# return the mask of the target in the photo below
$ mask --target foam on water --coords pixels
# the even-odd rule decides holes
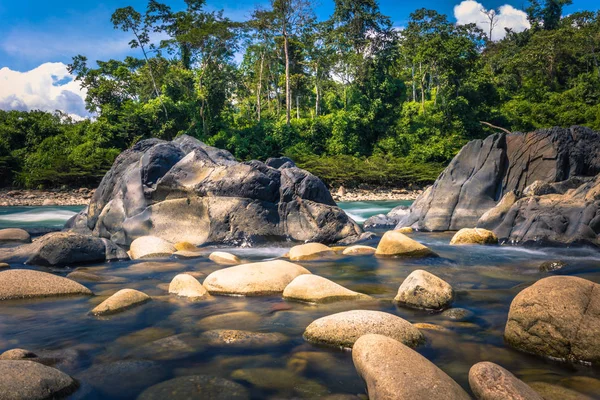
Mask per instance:
[[[6,228],[10,227],[19,228],[34,227],[38,228],[43,227],[62,227],[66,221],[75,215],[83,207],[73,206],[67,206],[65,207],[7,207],[0,210],[0,228]]]

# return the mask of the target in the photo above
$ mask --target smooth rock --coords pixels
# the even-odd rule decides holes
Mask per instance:
[[[203,297],[208,295],[207,291],[197,279],[190,275],[186,274],[179,274],[173,278],[169,286],[169,293],[175,294],[179,296],[186,297],[198,298]]]
[[[585,279],[571,276],[552,276],[538,281],[531,286],[521,291],[512,301],[504,334],[506,342],[511,346],[519,350],[537,355],[576,362],[581,361],[595,364],[600,363],[600,296],[600,285]]]
[[[312,322],[306,329],[303,336],[309,342],[337,347],[351,348],[359,337],[372,333],[391,337],[411,347],[415,347],[425,341],[422,333],[409,322],[395,315],[379,311],[361,310],[353,310],[322,317]]]
[[[305,261],[317,259],[334,255],[335,253],[331,248],[327,246],[320,243],[307,243],[305,244],[299,245],[292,247],[289,251],[289,257],[291,261]]]
[[[450,400],[467,400],[471,397],[453,380],[439,368],[415,351],[398,341],[386,336],[375,334],[369,334],[361,337],[357,340],[352,351],[352,358],[358,373],[366,383],[370,399],[385,400],[445,399]]]
[[[0,355],[0,360],[23,360],[37,358],[36,354],[28,350],[17,348],[15,349],[8,350],[1,354]]]
[[[402,227],[394,230],[404,234],[409,234],[414,232],[414,229],[411,227]]]
[[[252,296],[269,295],[282,293],[286,286],[296,277],[303,274],[310,274],[310,272],[301,266],[282,260],[276,260],[263,262],[244,264],[215,271],[208,276],[202,284],[211,294],[224,295],[239,295]]]
[[[460,308],[451,308],[447,310],[444,310],[441,314],[441,316],[452,320],[459,321],[465,321],[471,319],[474,315],[475,314],[471,311],[466,309]]]
[[[289,341],[288,337],[281,333],[275,332],[255,332],[240,330],[219,329],[204,332],[200,335],[200,339],[207,345],[213,347],[238,348],[258,349],[281,346]]]
[[[375,254],[376,250],[377,249],[369,246],[359,245],[355,245],[344,249],[342,253],[344,255],[371,255]]]
[[[173,257],[184,259],[200,258],[203,257],[202,253],[196,251],[192,251],[180,250],[173,253]]]
[[[283,293],[284,299],[294,300],[312,303],[323,303],[346,300],[350,300],[369,299],[369,296],[349,290],[338,284],[320,276],[309,274],[305,274],[297,277],[287,285]]]
[[[241,263],[241,260],[235,255],[225,252],[220,251],[216,251],[209,255],[209,259],[217,264],[222,265],[237,265]]]
[[[498,244],[498,237],[491,231],[481,228],[463,228],[456,233],[450,241],[450,245],[463,245],[474,244],[485,245]]]
[[[92,315],[107,315],[121,312],[126,310],[143,304],[151,300],[149,296],[142,292],[132,289],[122,289],[111,296],[96,307],[91,312]]]
[[[427,323],[414,323],[413,326],[419,329],[443,332],[449,332],[449,329],[439,325]]]
[[[165,257],[169,256],[177,251],[175,247],[170,243],[158,237],[150,236],[143,236],[134,240],[131,244],[129,254],[131,259],[154,258]]]
[[[236,311],[227,313],[213,315],[202,318],[197,323],[198,328],[205,330],[224,329],[253,329],[259,326],[261,322],[261,316],[255,312],[245,311]]]
[[[48,367],[35,362],[24,360],[2,360],[0,363],[0,399],[5,400],[39,400],[56,399],[65,397],[76,390],[78,385],[70,376],[54,368]]]
[[[449,307],[454,299],[454,291],[451,285],[434,275],[424,270],[415,270],[404,280],[399,289],[394,301],[412,308],[424,309],[439,310]]]
[[[541,396],[530,387],[507,370],[496,364],[489,362],[479,362],[471,367],[469,374],[469,382],[471,389],[478,400],[544,400]]]
[[[138,359],[161,360],[174,360],[186,358],[198,351],[198,346],[196,346],[197,339],[191,337],[191,335],[183,333],[184,334],[173,335],[161,338],[134,348],[129,354],[133,357]]]
[[[20,269],[11,269],[0,272],[0,300],[46,297],[77,295],[93,295],[91,291],[82,285],[72,280],[51,274],[37,271]]]
[[[0,261],[0,270],[9,269],[10,269],[10,265],[6,263],[1,263]]]
[[[0,229],[0,243],[8,243],[12,242],[19,243],[31,243],[31,238],[30,234],[26,231],[22,229],[16,228],[9,228],[5,229]]]
[[[175,378],[155,385],[147,389],[138,396],[137,400],[189,400],[194,399],[217,400],[245,400],[250,399],[249,393],[242,385],[223,378],[205,375],[194,375]]]
[[[178,242],[173,245],[173,247],[177,250],[175,251],[198,252],[201,250],[198,247],[188,242]]]
[[[250,369],[241,369],[233,371],[231,378],[237,380],[250,383],[252,385],[264,389],[286,392],[286,398],[292,394],[301,398],[317,399],[329,393],[328,389],[317,382],[306,379],[284,369],[266,368],[252,368]]]
[[[437,256],[434,252],[427,247],[401,233],[397,231],[388,231],[383,236],[380,241],[375,254],[378,256],[391,256],[414,257],[420,257]]]

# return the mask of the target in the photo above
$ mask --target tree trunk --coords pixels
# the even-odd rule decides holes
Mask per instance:
[[[288,38],[285,23],[283,29],[284,43],[285,61],[285,65],[286,97],[286,122],[288,126],[290,124],[291,116],[291,105],[290,82],[290,74],[289,61],[288,42]]]
[[[415,66],[413,62],[412,67],[412,86],[413,102],[416,102],[416,90],[415,71]]]
[[[299,101],[299,97],[300,96],[296,95],[296,103],[297,119],[300,119],[300,114]]]
[[[319,66],[315,67],[315,91],[316,95],[315,102],[315,117],[318,117],[319,113],[320,99],[319,87],[318,82],[319,84],[318,77],[318,67]]]
[[[259,72],[259,76],[257,88],[257,119],[259,123],[261,120],[261,99],[262,81],[264,61],[264,51],[261,55],[261,60]]]

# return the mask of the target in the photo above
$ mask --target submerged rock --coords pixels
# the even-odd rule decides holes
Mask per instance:
[[[200,319],[197,324],[198,328],[205,330],[224,329],[222,328],[231,329],[238,328],[253,329],[259,326],[261,322],[261,316],[255,312],[245,311],[238,311],[221,314],[213,315]]]
[[[441,316],[452,320],[459,321],[466,321],[470,319],[474,316],[473,312],[469,310],[461,308],[451,308],[447,310],[446,310],[441,313]]]
[[[281,333],[275,332],[254,332],[241,330],[220,329],[203,332],[199,337],[204,344],[213,347],[236,348],[260,349],[280,346],[290,341],[288,337]]]
[[[283,293],[284,299],[288,299],[313,303],[322,303],[347,300],[369,299],[369,296],[349,290],[338,284],[320,276],[309,274],[305,274],[297,277],[287,285]]]
[[[518,350],[542,356],[563,360],[589,362],[595,364],[600,363],[600,298],[600,285],[585,279],[569,276],[554,276],[542,279],[519,293],[512,301],[504,334],[507,343]]]
[[[412,308],[439,310],[450,307],[454,299],[454,291],[451,285],[434,275],[424,270],[415,270],[404,280],[399,289],[394,301]]]
[[[489,362],[481,362],[472,366],[469,372],[469,382],[471,389],[478,400],[544,400],[539,394],[530,387],[507,370],[496,364]]]
[[[249,369],[241,369],[233,371],[230,378],[240,381],[247,382],[254,386],[264,389],[271,390],[275,390],[279,392],[286,392],[286,398],[292,394],[301,398],[317,399],[329,393],[328,389],[317,382],[309,380],[284,369],[266,368],[253,368]]]
[[[479,228],[463,228],[456,233],[450,241],[450,245],[455,245],[476,244],[483,245],[498,244],[498,237],[491,231],[485,229]]]
[[[312,322],[306,329],[303,336],[309,342],[337,347],[351,348],[359,337],[370,333],[384,335],[398,340],[411,347],[415,347],[424,341],[422,333],[409,322],[395,315],[379,311],[361,310],[353,310],[322,317]]]
[[[36,362],[24,360],[15,361],[13,360],[0,360],[0,399],[5,400],[44,400],[65,397],[76,390],[78,386],[76,382],[68,375],[54,368],[48,367]]]
[[[545,382],[532,382],[529,386],[539,394],[542,399],[547,400],[591,400],[596,397],[590,397],[576,391],[560,386]]]
[[[192,276],[188,274],[179,274],[173,278],[169,286],[169,293],[175,294],[179,296],[186,297],[199,298],[203,297],[208,296],[208,292],[197,279]]]
[[[292,247],[289,251],[289,257],[291,261],[295,261],[312,260],[330,256],[334,255],[335,253],[331,248],[320,243],[307,243],[305,244],[299,245]]]
[[[210,254],[209,259],[217,264],[222,265],[237,265],[241,263],[241,260],[235,255],[225,252],[218,251]]]
[[[143,236],[134,240],[131,244],[129,254],[132,259],[152,258],[167,257],[176,252],[176,248],[170,243],[158,237],[150,236]]]
[[[51,274],[37,271],[20,269],[11,269],[0,272],[0,300],[61,296],[80,295],[92,295],[93,293],[84,286],[72,280]]]
[[[310,241],[332,243],[345,238],[358,236],[362,230],[335,203],[324,183],[312,174],[297,167],[291,161],[264,163],[259,161],[239,162],[228,152],[211,147],[184,134],[171,142],[154,139],[143,140],[119,155],[93,195],[89,207],[68,223],[66,228],[109,239],[120,245],[127,246],[138,237],[155,236],[172,243],[187,242],[196,246],[207,243],[237,244],[261,241],[281,240]]]
[[[549,272],[561,269],[567,266],[568,265],[566,262],[558,260],[553,260],[555,261],[546,261],[541,264],[540,263],[539,270],[541,272]]]
[[[377,249],[369,246],[359,245],[355,245],[344,249],[342,253],[344,255],[351,255],[355,256],[362,255],[371,255],[375,254]]]
[[[223,295],[240,295],[253,296],[268,295],[282,293],[285,288],[293,279],[302,274],[310,274],[310,272],[301,266],[296,264],[281,260],[244,264],[215,271],[207,276],[203,284],[206,289],[212,294]]]
[[[200,252],[200,249],[192,244],[188,242],[178,242],[173,245],[173,246],[176,250],[177,251],[196,252]]]
[[[223,378],[205,375],[194,375],[175,378],[155,385],[147,389],[138,396],[137,400],[163,400],[167,399],[174,400],[203,399],[210,400],[245,400],[250,399],[249,393],[242,385]]]
[[[421,355],[399,341],[389,337],[377,334],[367,334],[357,340],[352,351],[352,358],[357,371],[366,383],[369,399],[388,400],[441,399],[454,400],[467,400],[471,397],[453,380],[441,370]]]
[[[397,231],[388,231],[383,236],[380,241],[375,254],[378,256],[391,256],[414,257],[422,257],[437,256],[434,252],[427,247],[401,233]]]
[[[121,312],[143,304],[151,300],[149,296],[142,292],[132,289],[122,289],[108,298],[92,310],[91,314],[96,316],[107,315]]]
[[[394,208],[386,214],[379,214],[371,217],[366,220],[363,225],[364,229],[393,229],[397,225],[401,218],[409,213],[409,207],[401,205]]]
[[[30,234],[26,231],[22,229],[16,228],[9,228],[5,229],[0,229],[0,243],[31,243],[31,238]]]

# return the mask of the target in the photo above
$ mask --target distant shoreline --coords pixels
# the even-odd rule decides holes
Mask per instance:
[[[45,190],[5,189],[0,189],[0,207],[37,206],[83,206],[87,205],[95,190],[93,189],[81,188],[79,189],[69,189],[61,190],[57,189]],[[336,202],[369,201],[413,201],[423,190],[391,189],[377,188],[379,189],[356,189],[332,190],[332,196]]]

